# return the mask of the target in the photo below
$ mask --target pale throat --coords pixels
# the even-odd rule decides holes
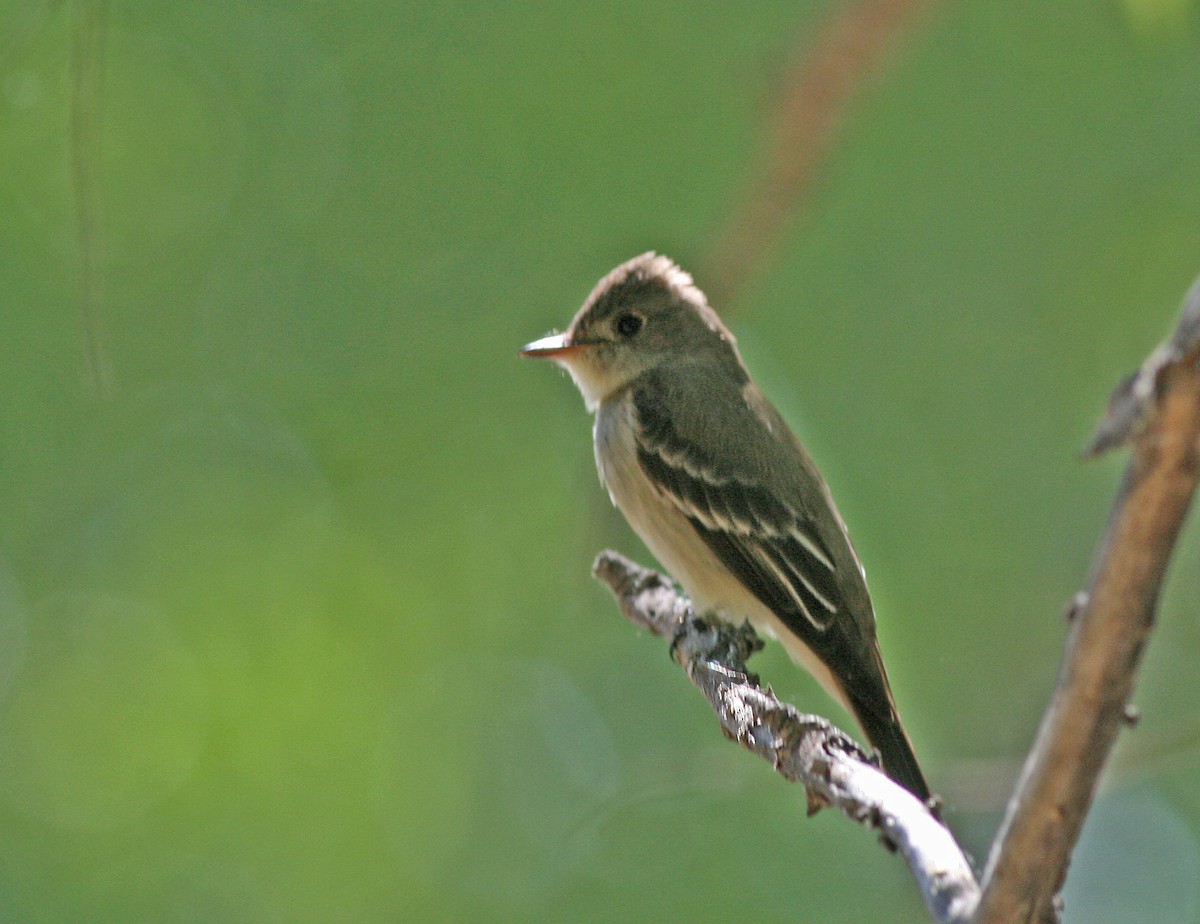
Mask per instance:
[[[582,361],[578,358],[555,360],[562,367],[568,372],[583,397],[587,410],[594,413],[602,402],[621,386],[622,381],[608,369],[599,368],[593,363]]]

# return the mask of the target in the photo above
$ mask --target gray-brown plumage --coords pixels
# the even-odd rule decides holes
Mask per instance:
[[[697,604],[737,622],[744,618],[782,641],[788,651],[855,715],[890,775],[922,799],[930,793],[898,716],[876,640],[875,620],[862,568],[825,483],[803,446],[749,377],[732,337],[688,275],[668,259],[649,252],[616,268],[597,285],[565,333],[526,346],[523,355],[551,358],[568,369],[596,418],[594,430],[597,468],[614,502],[654,554]]]

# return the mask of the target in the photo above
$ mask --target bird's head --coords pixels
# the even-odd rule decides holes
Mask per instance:
[[[520,350],[523,357],[550,359],[568,370],[591,410],[640,375],[667,362],[691,362],[740,363],[733,339],[690,276],[667,257],[648,252],[617,267],[598,283],[564,333],[551,335],[529,344]]]

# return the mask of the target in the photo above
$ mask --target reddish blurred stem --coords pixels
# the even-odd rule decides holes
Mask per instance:
[[[861,0],[845,5],[831,17],[810,49],[788,75],[764,133],[767,137],[765,158],[750,181],[748,191],[717,235],[703,273],[714,301],[726,312],[769,262],[788,223],[810,197],[820,163],[835,142],[850,105],[862,87],[886,66],[901,37],[914,27],[917,12],[932,7],[935,0]]]
[[[75,0],[71,62],[71,158],[79,249],[78,306],[86,359],[87,376],[93,395],[106,397],[112,389],[112,372],[104,346],[102,312],[104,300],[102,267],[103,253],[101,194],[102,133],[106,0]]]

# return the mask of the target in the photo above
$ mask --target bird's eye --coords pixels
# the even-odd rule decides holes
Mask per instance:
[[[615,323],[615,329],[617,333],[623,337],[629,338],[637,334],[642,328],[644,323],[644,319],[641,315],[634,313],[626,313],[618,317]]]

